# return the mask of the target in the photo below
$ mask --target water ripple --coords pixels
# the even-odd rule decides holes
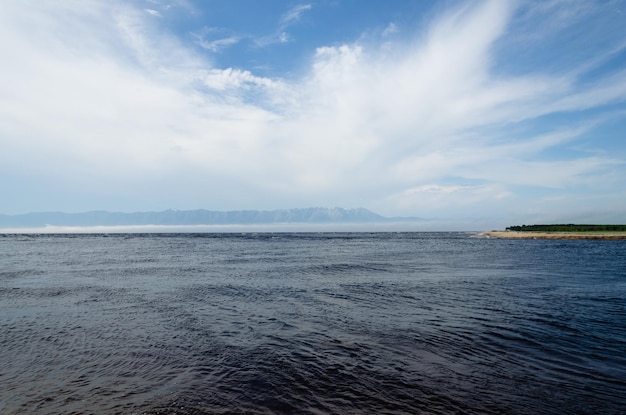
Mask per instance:
[[[514,241],[473,238],[467,234],[326,234],[9,236],[0,239],[0,413],[5,414],[322,414],[597,414],[623,414],[626,401],[626,250],[622,241]]]

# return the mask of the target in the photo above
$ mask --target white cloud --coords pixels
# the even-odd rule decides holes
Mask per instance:
[[[366,206],[387,214],[427,215],[453,211],[459,205],[476,214],[486,214],[493,208],[515,210],[521,199],[515,193],[518,187],[538,187],[564,195],[576,188],[624,183],[622,156],[578,153],[554,160],[543,153],[586,138],[603,119],[585,115],[575,126],[567,122],[535,126],[532,122],[555,114],[597,108],[626,101],[625,73],[619,71],[581,84],[579,75],[546,73],[540,70],[509,76],[495,72],[493,45],[507,35],[515,11],[509,2],[494,1],[475,3],[445,13],[421,38],[387,47],[359,43],[319,47],[311,58],[311,65],[304,75],[287,80],[260,77],[248,70],[216,67],[179,39],[159,29],[160,20],[120,2],[79,1],[54,8],[43,3],[7,2],[0,17],[0,49],[5,63],[0,83],[0,164],[14,176],[40,177],[81,193],[119,194],[162,201],[166,207],[275,208],[299,205]],[[234,36],[208,40],[209,31],[197,36],[199,44],[215,53],[238,42]],[[301,5],[284,14],[282,25],[294,24],[311,5]]]
[[[238,88],[248,89],[251,87],[256,87],[271,88],[277,85],[277,82],[272,80],[272,79],[254,76],[251,72],[230,68],[223,70],[215,69],[209,70],[203,80],[208,87],[213,89],[222,91],[227,89]]]

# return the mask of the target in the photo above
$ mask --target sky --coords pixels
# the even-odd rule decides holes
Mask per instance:
[[[322,206],[352,208],[363,207],[386,216],[415,216],[439,221],[489,223],[504,225],[539,223],[626,223],[626,1],[581,0],[509,1],[318,0],[314,1],[246,0],[2,0],[0,12],[0,213],[107,210],[128,212],[172,209],[261,210]]]

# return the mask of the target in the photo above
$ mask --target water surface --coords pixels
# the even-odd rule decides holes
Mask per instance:
[[[41,235],[0,235],[0,414],[143,414],[282,413],[421,414],[624,414],[626,406],[626,241],[560,241],[484,239],[467,233],[316,233],[307,234]]]

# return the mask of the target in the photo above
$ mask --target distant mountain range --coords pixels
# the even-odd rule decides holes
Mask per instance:
[[[39,212],[16,215],[0,215],[0,228],[25,228],[51,226],[122,226],[145,225],[227,225],[288,224],[369,223],[412,222],[423,220],[415,217],[390,218],[382,216],[363,208],[352,209],[315,207],[309,208],[285,209],[268,211],[248,210],[232,211],[188,210],[169,210],[157,212],[138,212],[130,213],[99,211],[94,211],[79,213],[45,212]]]

